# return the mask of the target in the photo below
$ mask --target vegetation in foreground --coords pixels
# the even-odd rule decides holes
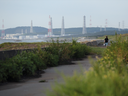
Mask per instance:
[[[89,47],[85,45],[83,45],[74,41],[71,43],[59,43],[59,41],[56,41],[56,43],[53,41],[52,43],[48,45],[50,47],[46,47],[45,50],[43,50],[41,49],[41,45],[38,45],[38,48],[33,50],[34,51],[24,51],[21,53],[17,55],[12,58],[2,61],[0,61],[0,82],[11,81],[19,81],[22,77],[27,76],[39,75],[38,74],[39,72],[44,69],[48,67],[57,66],[63,64],[63,62],[69,62],[73,59],[77,59],[82,58],[86,55],[91,54],[93,54],[97,51],[93,51],[92,48]]]
[[[92,68],[88,71],[84,71],[83,73],[77,74],[79,73],[74,74],[74,76],[70,77],[64,77],[65,83],[63,84],[56,84],[56,86],[53,86],[53,91],[48,91],[48,96],[128,96],[128,57],[128,40],[124,40],[123,38],[115,36],[116,40],[113,42],[111,42],[111,46],[108,46],[104,52],[104,54],[102,58],[98,59],[98,61],[92,63]]]

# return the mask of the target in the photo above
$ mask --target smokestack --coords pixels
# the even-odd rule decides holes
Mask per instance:
[[[122,23],[122,30],[124,30],[124,20]]]
[[[85,25],[86,21],[85,19],[86,19],[85,15],[83,18],[83,30],[82,34],[83,34],[87,33],[86,28],[86,23]]]
[[[51,19],[51,37],[53,35],[52,24],[52,16]]]
[[[102,31],[102,26],[100,26],[100,31]]]
[[[21,34],[23,34],[23,29],[21,29]]]
[[[64,36],[65,35],[64,24],[64,17],[62,17],[62,25],[61,32],[61,36]]]
[[[119,24],[118,31],[120,31],[120,21]]]
[[[33,33],[33,24],[31,19],[31,24],[30,33]]]
[[[53,33],[52,26],[52,19],[49,15],[50,22],[49,20],[49,26],[48,33],[48,37],[51,37]]]

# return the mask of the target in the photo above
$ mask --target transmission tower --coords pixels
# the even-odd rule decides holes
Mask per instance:
[[[102,26],[100,26],[100,31],[102,31]]]

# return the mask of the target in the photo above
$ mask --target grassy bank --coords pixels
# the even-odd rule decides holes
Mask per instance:
[[[125,40],[126,39],[128,38],[128,34],[118,34],[117,37],[119,38],[121,35],[121,38]],[[115,42],[116,38],[115,35],[106,35],[108,36],[109,40],[114,40]],[[97,38],[99,39],[103,39],[104,40],[106,36],[105,34],[105,36],[99,37]]]
[[[53,91],[52,92],[50,91],[48,92],[48,96],[128,96],[128,66],[128,40],[127,40],[122,37],[115,36],[115,38],[116,38],[114,42],[111,42],[111,46],[109,46],[104,50],[102,58],[98,59],[97,57],[98,61],[96,62],[92,62],[92,66],[89,71],[85,71],[80,74],[77,73],[73,75],[75,76],[69,77],[64,77],[65,83],[63,84],[55,84],[57,85],[53,87]]]
[[[11,50],[15,50],[28,49],[37,49],[39,45],[42,49],[43,48],[48,47],[50,43],[46,42],[42,42],[30,43],[24,43],[26,42],[22,43],[11,43],[7,42],[9,43],[4,43],[0,44],[0,51]]]
[[[104,47],[90,47],[92,55],[93,54],[94,54],[102,56],[106,48]]]

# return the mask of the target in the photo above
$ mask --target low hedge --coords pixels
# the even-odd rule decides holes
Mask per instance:
[[[81,58],[85,56],[85,54],[89,54],[90,50],[86,45],[82,45],[78,43],[75,41],[72,42],[74,43],[61,43],[57,42],[57,43],[52,42],[49,47],[48,47],[44,50],[43,50],[39,47],[36,49],[32,51],[24,51],[21,53],[11,58],[4,61],[0,61],[0,82],[9,81],[17,81],[21,79],[21,76],[29,76],[33,75],[38,71],[42,70],[48,67],[52,67],[61,64],[60,62],[61,62],[73,59],[74,58]]]

